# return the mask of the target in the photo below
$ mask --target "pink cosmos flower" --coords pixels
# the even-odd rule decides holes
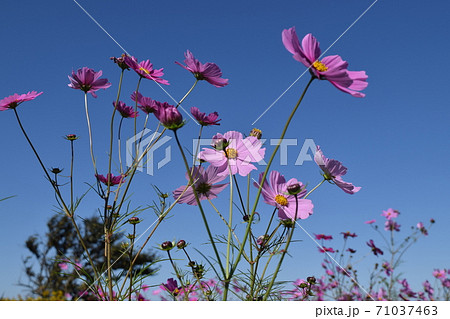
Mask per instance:
[[[138,116],[140,114],[136,111],[134,111],[133,107],[125,105],[125,103],[121,101],[118,102],[117,107],[115,101],[113,101],[113,106],[115,106],[117,110],[122,116],[124,118],[134,118]]]
[[[102,75],[102,71],[95,72],[94,70],[87,67],[83,67],[82,69],[78,69],[76,73],[72,70],[72,77],[68,76],[71,83],[68,84],[68,86],[74,89],[78,89],[83,91],[86,93],[90,93],[95,98],[98,96],[94,93],[100,89],[105,89],[110,87],[112,83],[108,83],[108,79],[99,79]]]
[[[137,94],[137,98],[136,99],[136,94],[134,91],[131,95],[131,99],[136,102],[138,103],[138,107],[145,113],[148,114],[153,113],[157,110],[158,106],[158,102],[148,97],[146,97],[142,96],[142,94],[138,92]]]
[[[446,278],[447,272],[445,269],[439,270],[440,269],[435,269],[432,273],[433,276],[438,279],[443,280]]]
[[[391,220],[393,218],[397,218],[400,213],[398,210],[395,210],[391,208],[390,208],[386,211],[382,211],[384,212],[380,215],[386,217],[387,220]]]
[[[325,271],[327,275],[332,276],[334,276],[334,272],[332,270],[328,269],[325,270],[327,271]]]
[[[67,263],[63,262],[64,263],[59,263],[58,265],[61,270],[67,270],[68,268],[68,267]]]
[[[115,176],[112,174],[107,174],[107,178],[103,175],[95,174],[97,175],[95,175],[98,180],[107,186],[114,186],[120,184],[124,182],[124,176]]]
[[[319,234],[315,234],[315,238],[318,240],[322,240],[320,239],[327,240],[331,240],[334,238],[330,235]]]
[[[322,169],[324,178],[328,180],[333,182],[340,188],[345,192],[349,194],[353,194],[359,191],[362,187],[355,187],[353,184],[343,181],[342,178],[347,172],[347,167],[343,166],[341,162],[333,159],[329,159],[324,156],[319,146],[317,146],[317,150],[315,154],[314,159],[318,166]]]
[[[225,176],[218,176],[217,174],[218,168],[210,165],[206,170],[203,167],[195,166],[192,171],[192,177],[194,180],[194,187],[197,193],[199,200],[204,200],[216,198],[218,193],[219,193],[230,183],[213,185],[223,180],[227,177]],[[182,186],[173,191],[174,198],[175,200],[179,199],[178,203],[185,203],[189,205],[197,205],[197,201],[196,201],[192,187],[190,187],[183,193],[187,186]],[[189,176],[186,172],[186,179],[189,180]]]
[[[199,124],[203,126],[216,125],[220,125],[218,122],[222,120],[217,118],[219,116],[217,112],[211,113],[207,116],[206,117],[206,113],[202,113],[197,107],[191,107],[190,111],[191,113],[198,122]]]
[[[384,254],[382,250],[381,252],[381,249],[377,248],[375,245],[373,240],[368,241],[370,242],[366,242],[366,243],[371,249],[375,256],[379,255],[378,254],[382,255]]]
[[[278,216],[281,220],[290,219],[294,221],[297,219],[305,219],[312,215],[314,207],[310,199],[302,199],[307,193],[303,184],[294,178],[290,179],[287,183],[283,175],[276,171],[271,171],[268,180],[270,181],[265,180],[261,192],[266,203],[278,208]],[[288,186],[294,184],[300,184],[302,191],[297,196],[297,201],[294,195],[290,195],[287,191]],[[259,188],[261,183],[263,174],[261,172],[258,183],[254,183],[255,187]]]
[[[228,79],[224,79],[220,77],[222,77],[222,73],[219,67],[214,63],[207,63],[203,64],[194,58],[193,54],[188,50],[185,54],[185,58],[184,63],[187,65],[185,66],[178,62],[174,62],[179,65],[193,74],[197,80],[205,80],[209,83],[217,87],[225,87],[228,83]]]
[[[238,173],[242,176],[247,176],[252,170],[256,170],[256,167],[250,162],[258,162],[263,159],[265,152],[265,148],[261,148],[262,142],[255,137],[251,136],[247,137],[244,139],[241,133],[236,131],[229,131],[223,135],[218,134],[213,137],[213,140],[220,140],[224,142],[223,148],[210,149],[204,148],[204,150],[199,153],[198,158],[209,162],[211,165],[219,168],[217,174],[221,176],[225,176],[229,175],[229,167],[230,167],[232,175]]]
[[[136,58],[132,56],[126,56],[123,61],[131,68],[140,76],[154,81],[161,84],[170,85],[168,81],[161,78],[164,74],[163,72],[163,68],[159,69],[154,69],[152,64],[149,60],[138,62]]]
[[[2,111],[15,108],[22,103],[26,101],[30,101],[34,99],[38,96],[42,94],[43,94],[43,92],[37,93],[37,91],[32,91],[25,94],[20,94],[20,95],[16,93],[1,100],[0,101],[0,111]]]
[[[312,34],[308,34],[303,38],[301,47],[294,27],[282,31],[282,40],[284,45],[289,52],[293,54],[294,59],[302,63],[309,68],[312,75],[320,80],[327,80],[337,88],[342,91],[350,94],[356,97],[363,97],[366,95],[360,92],[367,87],[368,83],[366,81],[368,77],[364,71],[347,71],[348,63],[338,55],[328,56],[319,61],[321,54],[319,43]]]
[[[376,222],[376,220],[375,219],[371,219],[373,220],[366,221],[365,224],[372,224]]]

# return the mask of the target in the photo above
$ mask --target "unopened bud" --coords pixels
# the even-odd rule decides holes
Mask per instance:
[[[257,139],[261,139],[262,135],[262,131],[258,129],[254,128],[253,128],[250,133],[250,136],[253,136],[257,138]]]
[[[287,190],[290,195],[296,195],[301,192],[302,189],[299,183],[295,183],[288,186],[287,185]]]
[[[177,248],[180,249],[184,249],[187,245],[188,244],[184,241],[186,240],[179,240],[177,244]]]

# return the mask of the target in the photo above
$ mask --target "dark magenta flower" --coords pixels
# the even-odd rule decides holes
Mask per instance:
[[[26,101],[30,101],[34,99],[38,96],[42,94],[43,94],[43,92],[37,93],[37,91],[32,91],[25,94],[20,94],[20,95],[16,93],[1,100],[0,101],[0,111],[2,111],[15,108],[22,103]]]
[[[145,113],[148,114],[153,113],[157,110],[158,106],[158,102],[148,97],[146,97],[142,96],[142,94],[138,92],[137,94],[137,98],[136,99],[136,94],[134,91],[131,95],[131,99],[136,102],[138,103],[138,107]]]
[[[289,52],[293,54],[294,59],[302,63],[309,68],[312,75],[320,80],[327,80],[337,88],[342,91],[350,94],[356,97],[363,97],[366,95],[360,92],[367,87],[368,83],[366,81],[368,77],[364,71],[347,71],[348,63],[338,55],[328,56],[319,61],[321,54],[319,43],[312,34],[307,34],[302,41],[301,46],[294,27],[282,31],[282,40],[284,45]]]
[[[266,179],[263,184],[261,194],[263,195],[264,201],[268,204],[278,208],[278,217],[282,220],[290,219],[294,221],[297,219],[305,219],[312,215],[314,206],[310,199],[301,199],[308,193],[302,183],[293,178],[286,182],[286,181],[283,175],[276,171],[271,171],[268,180]],[[287,191],[287,187],[294,183],[299,183],[302,187],[303,191],[296,195],[297,201],[295,195],[290,195]],[[259,188],[260,186],[263,174],[261,172],[258,183],[254,183],[255,187]]]
[[[428,235],[428,231],[427,230],[424,226],[422,222],[419,222],[417,225],[417,227],[424,236],[427,236]]]
[[[123,61],[131,68],[140,76],[154,81],[161,84],[169,85],[168,81],[161,78],[164,74],[163,72],[163,68],[159,69],[154,69],[152,63],[148,60],[138,62],[136,58],[132,56],[126,56]]]
[[[370,242],[366,242],[366,243],[371,249],[375,256],[379,255],[377,254],[383,255],[383,251],[375,246],[374,241],[372,240],[368,241]]]
[[[387,276],[390,276],[392,273],[393,269],[390,264],[391,263],[385,262],[382,263],[382,268],[383,268]]]
[[[333,248],[329,247],[318,247],[319,251],[319,252],[324,253],[326,252],[335,253],[335,250]]]
[[[112,174],[107,174],[107,178],[103,175],[97,174],[95,175],[98,180],[107,186],[114,186],[120,184],[124,182],[124,176],[115,176]]]
[[[348,248],[347,251],[351,253],[355,253],[357,251],[351,248]]]
[[[331,240],[334,238],[330,235],[318,234],[315,234],[315,238],[318,240]]]
[[[158,102],[157,104],[157,108],[154,114],[164,127],[171,130],[176,130],[182,127],[185,123],[182,116],[176,107],[170,105],[166,102],[162,103]]]
[[[209,149],[205,148],[199,153],[198,158],[207,161],[212,165],[220,168],[217,175],[225,176],[230,174],[230,169],[232,175],[238,173],[242,176],[246,176],[253,170],[258,169],[251,163],[260,161],[264,158],[265,148],[261,148],[263,143],[255,137],[251,136],[247,137],[244,139],[241,133],[236,131],[228,131],[224,135],[218,134],[213,137],[215,146],[217,141],[220,146],[214,149]]]
[[[358,236],[354,233],[350,233],[349,231],[345,232],[341,232],[342,235],[343,233],[344,239],[348,239],[346,238],[350,237],[354,238]]]
[[[195,166],[192,171],[192,177],[194,181],[194,187],[197,193],[199,200],[204,200],[216,198],[218,193],[219,193],[230,183],[213,185],[223,180],[227,177],[225,176],[218,176],[217,174],[218,168],[211,165],[205,170],[203,167]],[[189,205],[197,205],[197,201],[196,201],[192,187],[191,187],[182,186],[173,191],[174,198],[176,201],[179,197],[178,203],[185,203]],[[186,179],[189,180],[189,176],[186,172]]]
[[[129,71],[129,67],[126,63],[125,60],[126,54],[122,54],[121,56],[117,58],[118,57],[111,57],[110,59],[115,63],[123,70],[128,69]]]
[[[343,166],[341,162],[333,159],[329,159],[324,156],[319,146],[317,146],[317,150],[315,154],[314,159],[318,166],[322,169],[324,178],[328,180],[333,182],[340,188],[345,192],[349,194],[353,194],[359,191],[362,187],[355,187],[353,184],[343,181],[342,178],[347,172],[347,167]]]
[[[385,227],[383,228],[387,231],[395,231],[399,232],[400,230],[400,225],[393,220],[388,220],[385,223]]]
[[[191,113],[198,122],[199,124],[203,126],[216,125],[220,125],[218,122],[222,120],[217,118],[219,116],[217,112],[211,113],[207,116],[206,113],[199,112],[201,111],[196,107],[191,107],[190,111]]]
[[[178,284],[176,280],[172,278],[169,278],[165,284],[162,284],[161,288],[169,292],[174,295],[177,295],[179,291],[179,289]]]
[[[120,101],[119,100],[117,106],[115,101],[113,101],[113,106],[115,106],[117,110],[122,116],[124,118],[134,118],[138,116],[139,115],[137,111],[134,111],[133,107],[129,106],[127,106],[124,102]]]
[[[185,58],[184,63],[187,65],[185,66],[178,62],[174,62],[179,65],[193,74],[197,80],[205,80],[209,83],[217,87],[225,87],[228,83],[228,79],[224,79],[220,77],[222,77],[222,73],[219,67],[214,63],[207,63],[203,64],[194,58],[193,54],[188,50],[185,54]]]
[[[71,83],[67,85],[74,89],[78,89],[83,91],[86,93],[91,93],[94,98],[98,96],[94,93],[100,89],[105,89],[110,87],[112,83],[108,83],[108,79],[99,79],[102,75],[102,71],[95,72],[94,70],[86,67],[81,68],[83,69],[79,69],[76,73],[72,70],[72,77],[68,76]]]
[[[387,220],[391,220],[393,218],[397,218],[400,213],[398,210],[395,210],[391,208],[390,208],[386,211],[382,211],[384,212],[380,215],[386,217]]]

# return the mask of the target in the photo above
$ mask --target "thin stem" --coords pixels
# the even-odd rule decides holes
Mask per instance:
[[[321,182],[308,192],[303,198],[304,199],[305,199],[314,191],[323,184],[326,180],[325,177]]]
[[[89,135],[90,151],[92,161],[95,173],[96,175],[97,173],[96,162],[95,160],[93,147],[93,143],[92,132],[89,114],[88,107],[88,103],[87,94],[85,91],[85,109]]]
[[[297,103],[293,109],[290,115],[287,120],[277,144],[269,160],[266,168],[262,177],[262,179],[256,195],[255,201],[249,217],[249,223],[248,223],[240,249],[236,257],[235,262],[231,270],[231,276],[237,268],[239,262],[247,240],[249,235],[252,222],[258,204],[262,189],[262,186],[264,183],[270,167],[278,150],[285,135],[292,119],[304,97],[310,85],[315,78],[313,75],[305,88]]]
[[[226,261],[226,275],[225,280],[226,278],[224,293],[224,300],[226,300],[227,290],[228,290],[229,278],[230,257],[231,243],[232,222],[233,210],[233,195],[234,191],[233,186],[233,177],[232,172],[229,161],[227,160],[229,172],[230,186],[230,190],[229,211],[228,232],[227,240]]]
[[[133,224],[133,232],[132,236],[130,240],[131,241],[131,245],[129,253],[130,267],[130,276],[129,295],[129,301],[131,301],[132,294],[133,278],[133,264],[131,263],[133,254],[134,243],[135,239],[136,231],[136,224]]]
[[[203,208],[200,201],[196,190],[194,186],[193,188],[194,182],[192,176],[190,173],[189,165],[178,137],[177,132],[176,130],[173,130],[176,141],[177,144],[180,151],[187,171],[189,176],[189,185],[193,185],[192,186],[193,193],[199,208],[207,233],[213,248],[215,254],[223,275],[224,275],[225,278],[225,270],[221,261],[220,256],[212,236]]]
[[[75,211],[74,205],[74,201],[73,182],[73,176],[74,158],[74,145],[73,140],[70,140],[71,144],[71,159],[70,178],[70,196],[71,200],[70,204],[71,210],[71,215],[73,215]]]
[[[196,80],[192,86],[189,90],[178,103],[176,106],[178,108],[182,103],[188,96],[193,90],[197,84],[198,83],[198,79],[196,79]]]
[[[71,220],[81,244],[88,258],[89,263],[93,269],[96,278],[99,278],[96,268],[85,244],[83,238],[79,229],[75,221],[74,216],[68,208],[58,188],[53,181],[47,171],[42,161],[33,144],[29,138],[21,122],[18,114],[15,108],[13,110],[17,120],[22,132],[33,151],[45,174],[48,180],[51,184],[54,190],[57,197],[60,201],[64,211]],[[102,286],[99,287],[103,290]]]
[[[119,161],[120,173],[123,174],[123,167],[121,155],[121,129],[124,117],[121,117],[121,118],[118,129],[118,155]]]

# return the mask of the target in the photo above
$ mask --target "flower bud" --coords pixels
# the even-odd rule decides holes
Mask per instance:
[[[315,284],[316,282],[316,278],[313,276],[309,277],[307,277],[307,282],[311,284]]]
[[[229,143],[226,139],[221,137],[222,138],[213,139],[213,142],[211,146],[217,150],[218,151],[225,150]]]
[[[167,251],[171,250],[174,246],[174,244],[173,243],[169,241],[164,241],[166,242],[163,242],[160,246],[161,249]]]
[[[184,249],[187,245],[188,244],[184,241],[186,240],[179,240],[177,244],[177,248],[180,249]]]
[[[51,168],[51,170],[50,171],[54,174],[58,174],[62,172],[64,170],[57,168]]]
[[[69,134],[65,136],[65,140],[66,139],[70,141],[73,141],[79,138],[80,137],[76,137],[78,136],[74,134]]]
[[[176,130],[180,128],[185,124],[182,116],[176,107],[173,106],[166,103],[160,105],[155,113],[155,115],[159,121],[163,124],[164,127],[171,130]]]
[[[253,128],[250,133],[250,136],[253,136],[257,138],[257,139],[261,139],[262,135],[262,131],[258,129],[254,128]]]
[[[287,190],[290,195],[296,195],[301,192],[302,189],[299,183],[295,183],[288,186],[287,185]]]
[[[141,220],[137,217],[133,217],[129,218],[128,222],[133,225],[135,225],[141,222]]]

